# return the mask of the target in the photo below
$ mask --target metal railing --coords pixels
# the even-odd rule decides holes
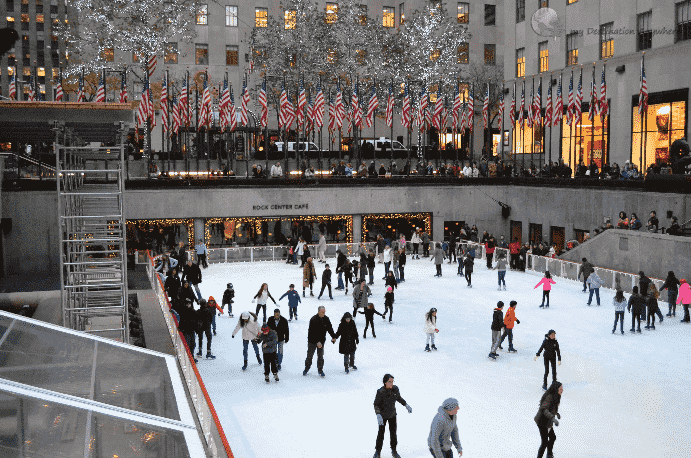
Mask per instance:
[[[171,305],[169,301],[162,282],[154,267],[154,259],[148,254],[147,271],[148,277],[156,296],[170,334],[177,358],[195,410],[210,456],[215,457],[226,456],[230,458],[234,457],[222,427],[201,376],[194,362],[194,358],[187,345],[185,338],[178,329],[178,321],[171,312]],[[223,448],[219,449],[215,438],[216,433],[220,439]]]
[[[207,259],[208,263],[248,262],[263,261],[270,261],[287,260],[289,248],[286,246],[259,246],[255,247],[239,247],[217,248],[208,249]],[[339,244],[327,244],[325,253],[325,257],[336,258],[336,252],[339,248],[346,256],[353,256],[357,254],[360,244],[356,243],[343,243]],[[312,258],[317,259],[317,244],[308,244]],[[364,243],[369,250],[374,248],[374,242]]]

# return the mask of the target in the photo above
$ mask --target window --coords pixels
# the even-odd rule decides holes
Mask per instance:
[[[297,57],[296,53],[292,52],[287,52],[286,55],[286,65],[291,67],[295,67],[297,62]]]
[[[7,28],[11,28],[13,29],[15,25],[15,21],[14,17],[9,16],[5,19],[7,19]]]
[[[29,15],[27,14],[22,14],[21,17],[22,27],[22,31],[28,31],[29,29]]]
[[[29,9],[28,8],[28,0],[22,0],[21,5],[21,12],[26,13],[28,13]]]
[[[399,25],[401,25],[405,23],[405,3],[400,3],[399,6],[399,16],[400,14],[399,21]]]
[[[113,62],[114,60],[114,50],[113,46],[108,48],[104,48],[102,52],[102,57],[105,61],[109,62]]]
[[[15,52],[11,52],[9,53],[8,54],[8,66],[13,67],[16,65],[16,56]]]
[[[358,18],[360,25],[365,25],[367,24],[368,14],[368,9],[367,5],[362,4],[358,4],[360,5],[357,5],[359,16]]]
[[[573,66],[578,64],[578,32],[567,34],[566,39],[566,66]]]
[[[230,66],[231,65],[235,65],[235,66],[239,64],[239,47],[236,45],[227,45],[226,48],[226,65]]]
[[[538,0],[538,8],[549,8],[549,0]]]
[[[567,0],[567,4],[572,4],[577,2],[579,0]]]
[[[484,61],[485,65],[495,65],[496,61],[496,45],[494,44],[485,44],[484,47]]]
[[[529,240],[531,244],[537,244],[542,243],[542,224],[529,223]]]
[[[195,44],[195,64],[200,65],[208,65],[208,44]]]
[[[333,3],[327,2],[326,5],[326,15],[325,19],[327,24],[332,24],[336,22],[338,18],[338,5],[337,3]]]
[[[238,7],[234,6],[226,5],[225,8],[225,23],[226,27],[238,27]]]
[[[297,14],[296,10],[285,10],[284,15],[284,27],[286,30],[291,29],[295,29],[296,27],[296,14]]]
[[[166,44],[164,54],[164,63],[174,64],[178,64],[178,44],[174,42],[170,42]]]
[[[580,119],[576,118],[572,128],[567,122],[562,122],[562,152],[561,157],[565,164],[569,164],[573,172],[581,161],[588,166],[593,160],[600,169],[604,163],[609,161],[609,115],[605,117],[604,123],[599,115],[594,116],[592,122],[588,117],[588,110],[583,110]],[[578,82],[574,81],[574,93]],[[566,90],[568,93],[568,81],[566,81]],[[596,77],[599,85],[599,73]],[[566,116],[562,116],[563,121]]]
[[[520,48],[516,50],[516,78],[525,77],[525,55],[524,57],[525,48]]]
[[[14,0],[6,0],[6,11],[9,12],[14,12]]]
[[[441,55],[441,50],[439,49],[435,49],[431,51],[430,55],[430,59],[434,62],[436,62],[439,58]]]
[[[462,64],[468,64],[469,62],[469,43],[462,43],[458,48],[458,50],[457,63]]]
[[[139,62],[139,57],[137,53],[136,52],[132,52],[132,62],[135,63]]]
[[[266,8],[256,7],[255,10],[255,27],[267,27],[268,23],[268,9]]]
[[[395,26],[395,9],[394,7],[390,7],[384,6],[383,9],[383,27],[390,28],[396,27]]]
[[[458,2],[457,11],[457,23],[468,24],[469,22],[469,2]]]
[[[633,128],[631,146],[635,163],[639,168],[639,172],[644,173],[650,165],[658,166],[663,162],[669,164],[671,147],[674,142],[684,136],[686,120],[686,102],[688,95],[686,90],[654,94],[650,94],[649,102],[643,123],[641,123],[641,116],[638,112],[638,95],[633,96],[632,111]],[[644,163],[640,164],[640,154],[642,150]],[[643,136],[643,145],[641,145],[641,131],[645,132]]]
[[[539,61],[538,59],[539,65],[539,71],[540,73],[549,71],[549,56],[548,43],[549,42],[546,41],[538,43]]]
[[[327,62],[331,64],[335,64],[338,62],[338,58],[337,51],[330,48],[328,51],[327,56]]]
[[[199,25],[207,25],[208,23],[208,4],[199,4],[197,9],[196,18],[196,24]]]
[[[524,22],[525,18],[525,0],[516,0],[516,23]]]
[[[604,59],[609,58],[613,56],[613,22],[609,22],[611,23],[604,24],[600,26],[600,59]]]
[[[359,65],[365,65],[366,61],[367,54],[367,50],[363,50],[360,49],[356,50],[357,59],[356,57],[357,63]]]
[[[637,50],[640,51],[652,48],[652,31],[650,27],[650,22],[652,14],[652,10],[644,13],[638,14],[637,19]]]
[[[485,26],[492,26],[496,25],[496,5],[485,4],[484,6],[485,10]]]
[[[676,28],[675,35],[675,41],[681,41],[691,39],[691,0],[686,0],[676,4],[675,19]]]

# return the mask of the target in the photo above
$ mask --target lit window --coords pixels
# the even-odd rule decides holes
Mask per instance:
[[[484,61],[485,65],[495,65],[496,61],[496,45],[494,44],[485,44],[484,47]]]
[[[139,55],[135,52],[133,52],[132,55],[132,62],[135,63],[139,62]]]
[[[579,0],[567,0],[567,4],[572,4],[577,2]]]
[[[357,5],[359,12],[359,22],[362,26],[367,24],[368,16],[368,9],[367,5],[361,4]]]
[[[238,6],[230,6],[226,5],[225,8],[226,15],[225,24],[228,27],[238,27]]]
[[[525,58],[524,54],[525,48],[520,48],[516,50],[516,78],[525,77]]]
[[[40,77],[45,77],[45,67],[38,67],[37,70],[37,76]]]
[[[393,7],[383,6],[383,27],[390,28],[395,27],[395,8]]]
[[[287,29],[295,29],[296,27],[296,10],[285,10],[284,15],[284,28]]]
[[[469,22],[469,2],[458,2],[457,9],[457,23],[468,24]]]
[[[266,8],[262,8],[259,7],[255,8],[255,27],[267,27],[268,25],[268,9]]]
[[[439,49],[435,49],[431,51],[430,55],[430,59],[434,62],[436,62],[439,58],[441,55],[441,50]]]
[[[338,4],[336,3],[331,3],[327,2],[326,5],[326,23],[328,24],[332,24],[336,22],[338,18]]]
[[[328,51],[327,58],[327,62],[331,64],[335,64],[338,62],[338,58],[337,51],[330,48]]]
[[[399,6],[399,25],[401,25],[405,23],[405,3],[400,3]]]
[[[102,57],[105,61],[110,62],[114,61],[114,50],[113,46],[108,48],[104,48],[102,51]]]
[[[56,79],[59,75],[59,69],[57,68],[53,68],[52,71],[52,75],[53,79]]]
[[[458,51],[457,62],[460,64],[468,64],[469,60],[469,43],[463,43],[458,47]]]
[[[197,9],[196,18],[196,24],[199,25],[207,25],[208,23],[208,4],[199,4]]]
[[[365,63],[367,55],[367,50],[356,50],[357,58],[357,63],[360,65],[365,65]]]
[[[235,66],[239,64],[239,47],[236,45],[227,45],[226,48],[226,65],[230,66],[233,65]]]
[[[14,28],[15,24],[15,20],[14,17],[9,16],[8,15],[6,19],[7,21],[7,28]]]
[[[609,58],[613,56],[613,22],[609,22],[611,23],[604,24],[600,26],[600,58],[603,59]]]
[[[573,66],[578,64],[578,32],[574,32],[567,35],[566,40],[566,66]]]
[[[164,58],[164,63],[177,64],[178,62],[178,44],[174,42],[170,42],[166,44]]]
[[[549,71],[549,56],[548,43],[549,42],[546,41],[538,43],[539,61],[539,71],[540,73]]]
[[[195,44],[195,64],[200,65],[208,65],[208,44]]]

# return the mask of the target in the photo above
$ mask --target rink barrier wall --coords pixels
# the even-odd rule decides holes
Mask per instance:
[[[168,328],[180,368],[187,386],[189,394],[195,409],[209,453],[211,457],[223,457],[234,458],[233,454],[209,395],[206,389],[201,376],[194,362],[194,358],[187,345],[185,338],[178,329],[178,322],[171,310],[172,306],[169,301],[160,277],[154,268],[154,259],[148,254],[147,272],[150,282],[155,293]],[[220,439],[223,450],[219,450],[216,441],[216,434]]]
[[[217,263],[240,262],[271,261],[275,261],[286,260],[288,255],[288,247],[284,246],[259,246],[255,247],[241,247],[213,248],[207,250],[207,260],[208,264]],[[339,244],[326,244],[325,257],[331,258],[335,258],[338,249],[347,256],[353,256],[357,255],[360,244],[356,243],[343,243]],[[310,250],[311,256],[314,260],[318,260],[316,244],[307,244]],[[376,244],[373,242],[368,242],[364,244],[368,250],[374,250]]]

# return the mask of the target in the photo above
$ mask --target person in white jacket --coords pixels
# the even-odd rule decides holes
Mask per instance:
[[[257,320],[257,315],[248,311],[246,311],[241,314],[235,329],[230,337],[234,338],[236,333],[242,328],[244,366],[242,368],[243,371],[247,369],[248,361],[248,347],[250,340],[251,342],[259,364],[261,365],[262,361],[259,352],[258,346],[256,340],[260,331],[260,327]]]
[[[317,253],[318,261],[324,263],[325,261],[326,244],[326,240],[324,235],[323,232],[320,236],[319,241],[317,247]]]
[[[474,178],[478,178],[480,175],[479,170],[475,163],[474,162],[472,169],[472,177]]]
[[[464,167],[462,172],[464,178],[468,178],[472,177],[472,169],[470,166],[470,164],[466,163],[465,167]]]
[[[282,168],[280,162],[277,162],[276,164],[271,167],[271,169],[270,174],[271,178],[278,178],[282,177]]]
[[[383,254],[383,259],[385,270],[385,275],[383,279],[385,280],[388,273],[390,269],[392,258],[392,252],[391,248],[388,244],[384,249]]]
[[[413,246],[412,259],[420,259],[419,256],[419,246],[422,241],[417,231],[412,234],[411,242]]]
[[[300,238],[296,247],[295,251],[297,256],[301,258],[302,264],[300,267],[304,267],[305,260],[303,256],[304,252],[304,250],[305,242],[303,238]]]
[[[437,350],[437,348],[434,341],[435,337],[435,333],[438,333],[440,331],[436,328],[437,312],[437,308],[431,308],[430,311],[425,314],[425,322],[424,331],[427,337],[427,341],[425,351],[429,352],[432,350]],[[430,345],[430,339],[431,341],[431,348]]]

